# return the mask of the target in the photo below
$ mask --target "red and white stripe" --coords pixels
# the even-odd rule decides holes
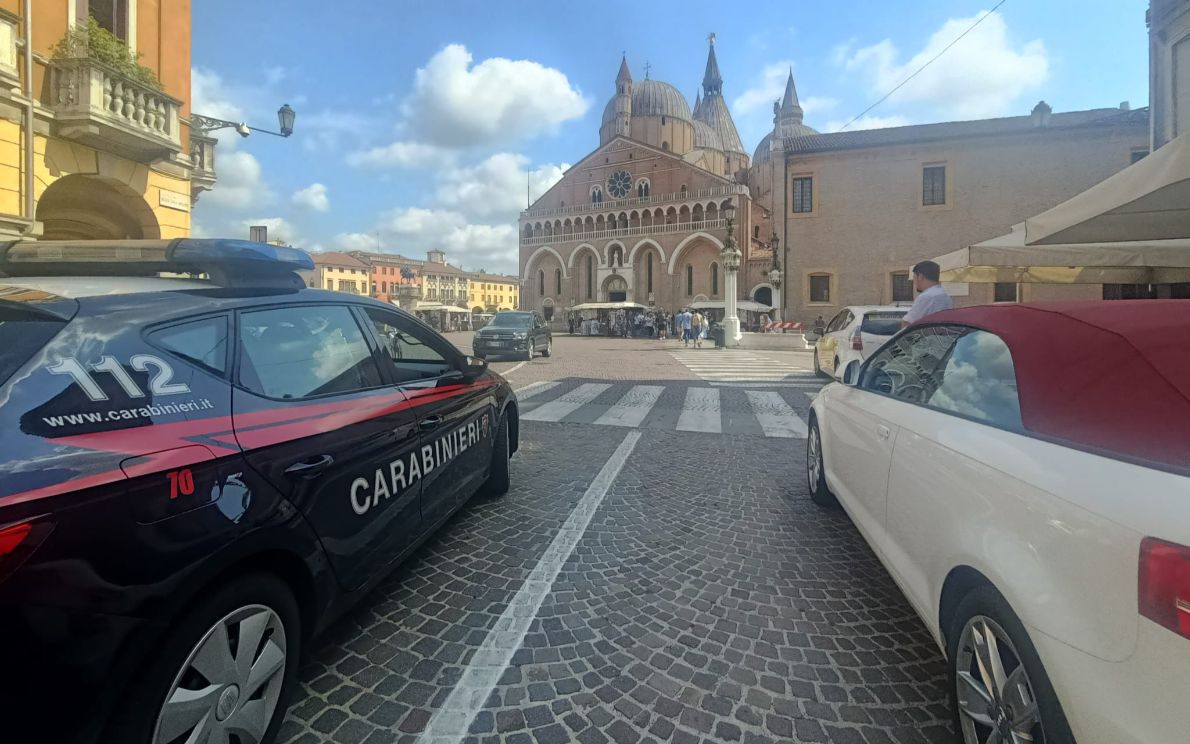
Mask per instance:
[[[790,322],[766,321],[761,323],[763,331],[782,330],[800,330],[804,328],[804,324],[801,322]]]

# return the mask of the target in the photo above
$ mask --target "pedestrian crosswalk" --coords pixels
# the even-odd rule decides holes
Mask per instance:
[[[807,436],[805,417],[809,404],[801,389],[745,389],[713,386],[702,383],[639,384],[632,382],[594,382],[568,380],[528,385],[518,394],[522,421],[552,422],[641,429],[655,429],[708,434],[748,435],[773,438],[800,439]]]
[[[701,379],[715,383],[756,383],[779,384],[795,386],[820,386],[823,382],[810,370],[801,368],[755,351],[740,349],[684,349],[669,351],[676,359]]]

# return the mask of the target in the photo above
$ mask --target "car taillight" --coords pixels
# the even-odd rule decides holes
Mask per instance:
[[[31,523],[23,523],[0,529],[0,559],[13,552],[24,540],[32,529]]]
[[[864,347],[862,337],[860,331],[857,330],[853,335],[851,339],[851,346],[852,350],[862,351]]]
[[[1138,598],[1139,611],[1141,615],[1186,638],[1190,638],[1190,548],[1147,536],[1141,541],[1139,567]]]

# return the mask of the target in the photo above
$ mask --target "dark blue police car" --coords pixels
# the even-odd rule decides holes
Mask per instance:
[[[518,443],[517,402],[507,383],[412,316],[374,299],[305,288],[296,271],[314,269],[308,254],[253,242],[185,240],[100,243],[0,243],[0,657],[0,730],[5,741],[153,743],[271,741],[281,723],[301,651],[309,639],[361,596],[479,490],[501,495],[509,488],[509,460]]]

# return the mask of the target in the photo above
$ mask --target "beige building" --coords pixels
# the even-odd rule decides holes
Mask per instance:
[[[371,280],[371,265],[349,254],[332,252],[311,254],[315,264],[315,270],[307,279],[308,286],[360,295],[371,295],[373,290]]]
[[[1185,0],[1152,0],[1147,16],[1150,34],[1150,104],[1152,112],[1152,143],[1155,150],[1179,135],[1190,131],[1190,3]]]
[[[772,220],[761,230],[782,236],[784,279],[782,290],[787,320],[811,321],[819,314],[828,318],[842,306],[913,300],[908,271],[911,264],[1005,233],[1013,224],[1068,199],[1148,154],[1149,111],[1118,108],[1056,113],[1042,101],[1026,116],[825,134],[779,132],[780,150],[771,147],[766,159],[759,154],[750,179],[760,202],[771,209]],[[957,285],[947,286],[957,305],[1007,301],[1102,297],[1101,285]]]
[[[468,304],[473,313],[520,309],[520,277],[497,274],[490,274],[482,271],[469,274],[467,278],[469,282]],[[540,273],[539,280],[544,281],[544,273]]]
[[[753,236],[754,206],[745,179],[749,162],[723,98],[723,85],[712,40],[700,94],[693,109],[673,85],[646,77],[635,82],[624,59],[602,118],[599,147],[571,167],[563,178],[520,215],[521,308],[536,310],[560,323],[563,309],[581,303],[627,301],[672,311],[697,300],[723,300],[724,276],[720,255],[728,233],[723,209],[730,204],[736,209],[734,235],[743,254],[739,297],[748,297],[751,288],[763,281],[771,259],[768,241]]]

